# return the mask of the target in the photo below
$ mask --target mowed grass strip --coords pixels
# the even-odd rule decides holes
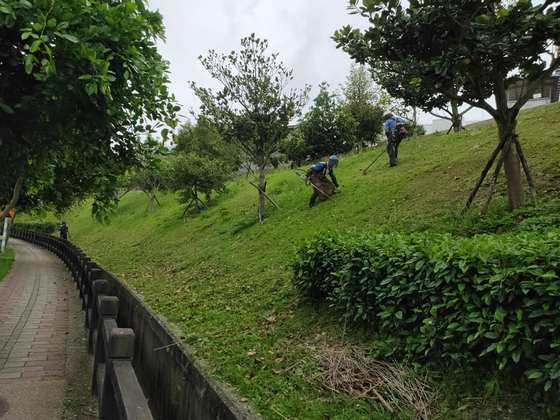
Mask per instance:
[[[207,364],[217,378],[230,384],[266,418],[317,419],[382,419],[397,418],[374,401],[353,398],[325,390],[312,380],[318,370],[313,354],[322,343],[348,342],[370,351],[383,344],[374,333],[349,326],[345,329],[338,315],[301,302],[292,287],[289,264],[298,246],[309,238],[327,231],[408,231],[422,229],[446,231],[463,204],[497,142],[495,124],[482,122],[459,134],[427,136],[402,143],[399,167],[389,169],[385,157],[376,163],[365,177],[361,172],[383,149],[377,148],[358,154],[343,156],[337,174],[342,188],[335,198],[311,210],[307,207],[310,190],[293,170],[276,170],[268,176],[268,193],[281,206],[280,210],[270,209],[264,225],[257,224],[256,191],[243,176],[229,184],[227,193],[213,199],[209,210],[181,220],[182,209],[172,194],[161,194],[161,208],[149,213],[144,193],[129,193],[108,226],[93,222],[88,205],[78,208],[66,217],[72,238],[94,258],[134,287],[152,307],[183,333],[184,339]],[[448,418],[477,418],[495,413],[483,411],[489,406],[531,418],[543,415],[537,406],[517,398],[504,398],[505,390],[487,395],[484,390],[491,376],[466,369],[459,374],[431,372],[431,379],[442,395],[437,408]],[[520,138],[532,167],[542,201],[560,194],[560,106],[554,105],[522,113],[519,126]],[[500,185],[496,206],[504,206],[504,189]]]
[[[13,248],[7,247],[5,252],[2,254],[0,254],[0,281],[2,281],[9,272],[15,258],[15,252]]]

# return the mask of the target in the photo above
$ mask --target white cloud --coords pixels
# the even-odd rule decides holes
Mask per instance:
[[[159,9],[163,16],[166,27],[166,42],[161,45],[162,54],[171,64],[172,90],[183,107],[183,114],[188,114],[189,109],[198,109],[199,103],[189,87],[189,81],[194,81],[204,86],[217,86],[197,59],[211,49],[226,52],[239,48],[240,39],[254,32],[258,36],[269,40],[272,52],[278,52],[282,61],[294,70],[294,87],[304,87],[307,83],[314,86],[311,97],[315,96],[318,84],[325,80],[335,89],[345,80],[352,60],[346,54],[337,48],[331,37],[334,31],[347,24],[364,27],[368,22],[362,17],[350,15],[347,10],[347,0],[207,0],[203,1],[181,0],[150,0],[151,9]],[[423,116],[422,120],[430,123],[432,116]]]

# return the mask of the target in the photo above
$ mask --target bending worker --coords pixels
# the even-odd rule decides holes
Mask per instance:
[[[313,207],[317,204],[317,200],[324,201],[331,197],[335,193],[335,189],[339,187],[336,177],[333,170],[338,166],[338,159],[336,155],[331,155],[327,162],[319,162],[313,165],[306,174],[306,178],[311,184],[313,188],[313,192],[310,198],[309,207]],[[327,177],[327,174],[330,178],[330,181]]]
[[[63,220],[59,228],[60,236],[61,239],[68,240],[68,232],[69,230],[67,225]]]
[[[401,142],[408,134],[406,127],[406,120],[391,113],[388,113],[383,117],[384,121],[384,128],[387,139],[387,150],[389,157],[389,162],[391,167],[397,166],[398,160],[398,150]]]

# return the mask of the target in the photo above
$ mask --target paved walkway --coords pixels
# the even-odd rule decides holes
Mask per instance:
[[[16,258],[11,271],[0,284],[0,419],[5,420],[54,420],[64,418],[92,418],[88,416],[75,416],[68,414],[66,405],[74,399],[67,394],[72,387],[76,371],[87,372],[89,368],[84,339],[83,317],[73,281],[65,266],[53,255],[47,251],[24,242],[14,240],[9,243],[16,251]],[[83,394],[88,394],[88,386],[79,391]],[[87,375],[81,375],[84,382]]]

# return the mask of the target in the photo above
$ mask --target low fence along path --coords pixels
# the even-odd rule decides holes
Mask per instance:
[[[0,284],[0,418],[12,420],[28,419],[39,420],[60,419],[67,383],[66,379],[72,366],[70,359],[74,351],[83,351],[84,344],[76,345],[75,340],[82,341],[84,334],[83,323],[77,322],[81,315],[81,307],[74,291],[72,278],[64,265],[57,257],[46,250],[22,241],[13,240],[10,245],[16,249],[16,258],[11,271]]]
[[[77,398],[90,392],[96,397],[97,407],[86,414],[97,412],[100,420],[253,420],[260,418],[240,404],[236,395],[211,378],[174,333],[149,309],[127,285],[97,264],[78,247],[69,241],[32,231],[14,230],[13,235],[27,242],[16,242],[16,262],[10,274],[0,286],[0,396],[0,419],[58,419],[62,400],[65,406],[74,406],[77,399],[86,404],[93,402],[91,398]],[[81,413],[65,413],[63,419],[88,418]],[[93,362],[87,359],[87,352],[93,356]],[[78,379],[90,376],[85,382]],[[34,401],[26,397],[33,394]]]

